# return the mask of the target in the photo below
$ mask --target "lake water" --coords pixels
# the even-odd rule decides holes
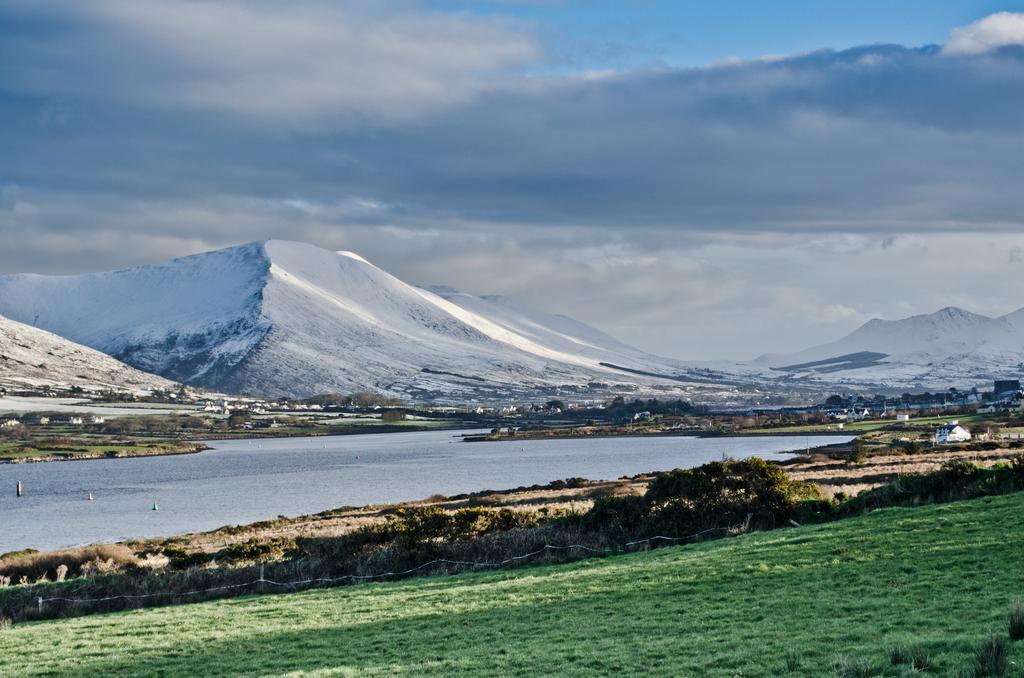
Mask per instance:
[[[700,465],[724,457],[786,458],[785,451],[849,440],[832,436],[717,438],[675,437],[524,441],[464,443],[456,431],[431,431],[388,434],[207,442],[213,449],[199,454],[159,457],[0,465],[0,553],[23,548],[45,549],[204,530],[287,515],[296,516],[339,507],[422,499],[434,494],[450,495],[488,489],[506,489],[572,477],[610,479],[647,472]],[[25,496],[16,498],[16,481],[22,480]]]

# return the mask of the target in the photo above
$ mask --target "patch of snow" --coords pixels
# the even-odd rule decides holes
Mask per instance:
[[[52,333],[0,316],[0,386],[11,388],[40,387],[78,387],[91,390],[113,389],[137,392],[173,388],[174,383],[155,375],[143,373],[100,352],[78,344]]]

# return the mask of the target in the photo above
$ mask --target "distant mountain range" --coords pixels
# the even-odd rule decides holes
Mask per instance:
[[[1019,377],[1024,370],[1024,309],[1000,317],[992,318],[948,306],[934,313],[892,321],[873,319],[840,340],[791,354],[762,356],[754,362],[795,378],[835,384],[904,387],[942,388],[983,383],[996,378]]]
[[[295,242],[269,240],[120,271],[65,277],[14,275],[0,277],[0,312],[103,352],[140,369],[181,382],[226,392],[262,395],[306,396],[325,392],[375,391],[420,401],[501,398],[570,391],[603,393],[633,388],[678,397],[726,397],[736,389],[699,376],[690,378],[683,363],[646,354],[570,318],[537,313],[503,297],[476,297],[446,288],[423,289],[403,282],[351,252],[334,252]]]
[[[766,355],[750,362],[686,362],[647,354],[569,317],[539,313],[503,296],[473,296],[445,287],[423,288],[405,283],[353,253],[330,251],[295,242],[269,240],[181,258],[160,264],[78,276],[0,275],[0,314],[25,324],[18,332],[45,330],[76,344],[80,356],[90,348],[165,379],[229,393],[300,397],[319,393],[373,391],[416,401],[453,402],[565,396],[643,395],[720,403],[765,403],[770,396],[812,398],[834,388],[905,389],[976,385],[997,377],[1017,377],[1024,357],[1024,310],[995,319],[952,308],[896,321],[873,320],[839,341],[787,355]],[[36,366],[35,379],[48,369],[63,380],[76,369],[56,369],[56,361],[38,355],[19,359]],[[97,382],[110,381],[114,364],[95,361]],[[27,345],[50,346],[58,337],[41,333]]]
[[[75,343],[51,333],[0,316],[0,387],[11,390],[45,387],[78,387],[88,389],[111,389],[121,391],[144,391],[173,388],[174,384],[166,379],[134,369],[100,352]]]

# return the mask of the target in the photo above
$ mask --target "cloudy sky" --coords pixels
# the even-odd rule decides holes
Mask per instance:
[[[283,237],[360,253],[407,281],[514,296],[549,311],[574,315],[643,348],[673,357],[703,359],[790,351],[837,338],[872,317],[896,318],[953,304],[994,316],[1024,307],[1024,2],[929,0],[830,2],[815,0],[550,0],[491,1],[417,0],[0,0],[0,272],[78,273],[139,264],[253,240]]]

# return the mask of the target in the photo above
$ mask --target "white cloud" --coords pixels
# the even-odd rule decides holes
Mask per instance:
[[[1024,13],[999,12],[988,16],[963,27],[953,30],[948,41],[943,49],[944,53],[973,55],[986,53],[1002,47],[1017,45],[1024,45]]]
[[[488,77],[539,58],[542,52],[536,39],[512,21],[463,14],[433,13],[395,2],[272,2],[265,0],[100,0],[88,3],[40,0],[40,7],[58,17],[78,17],[84,24],[36,60],[47,62],[47,69],[25,68],[23,88],[88,96],[92,92],[167,108],[222,112],[260,118],[287,119],[357,116],[409,117],[440,106],[461,102],[480,89]],[[23,49],[31,54],[39,48],[28,43]]]

